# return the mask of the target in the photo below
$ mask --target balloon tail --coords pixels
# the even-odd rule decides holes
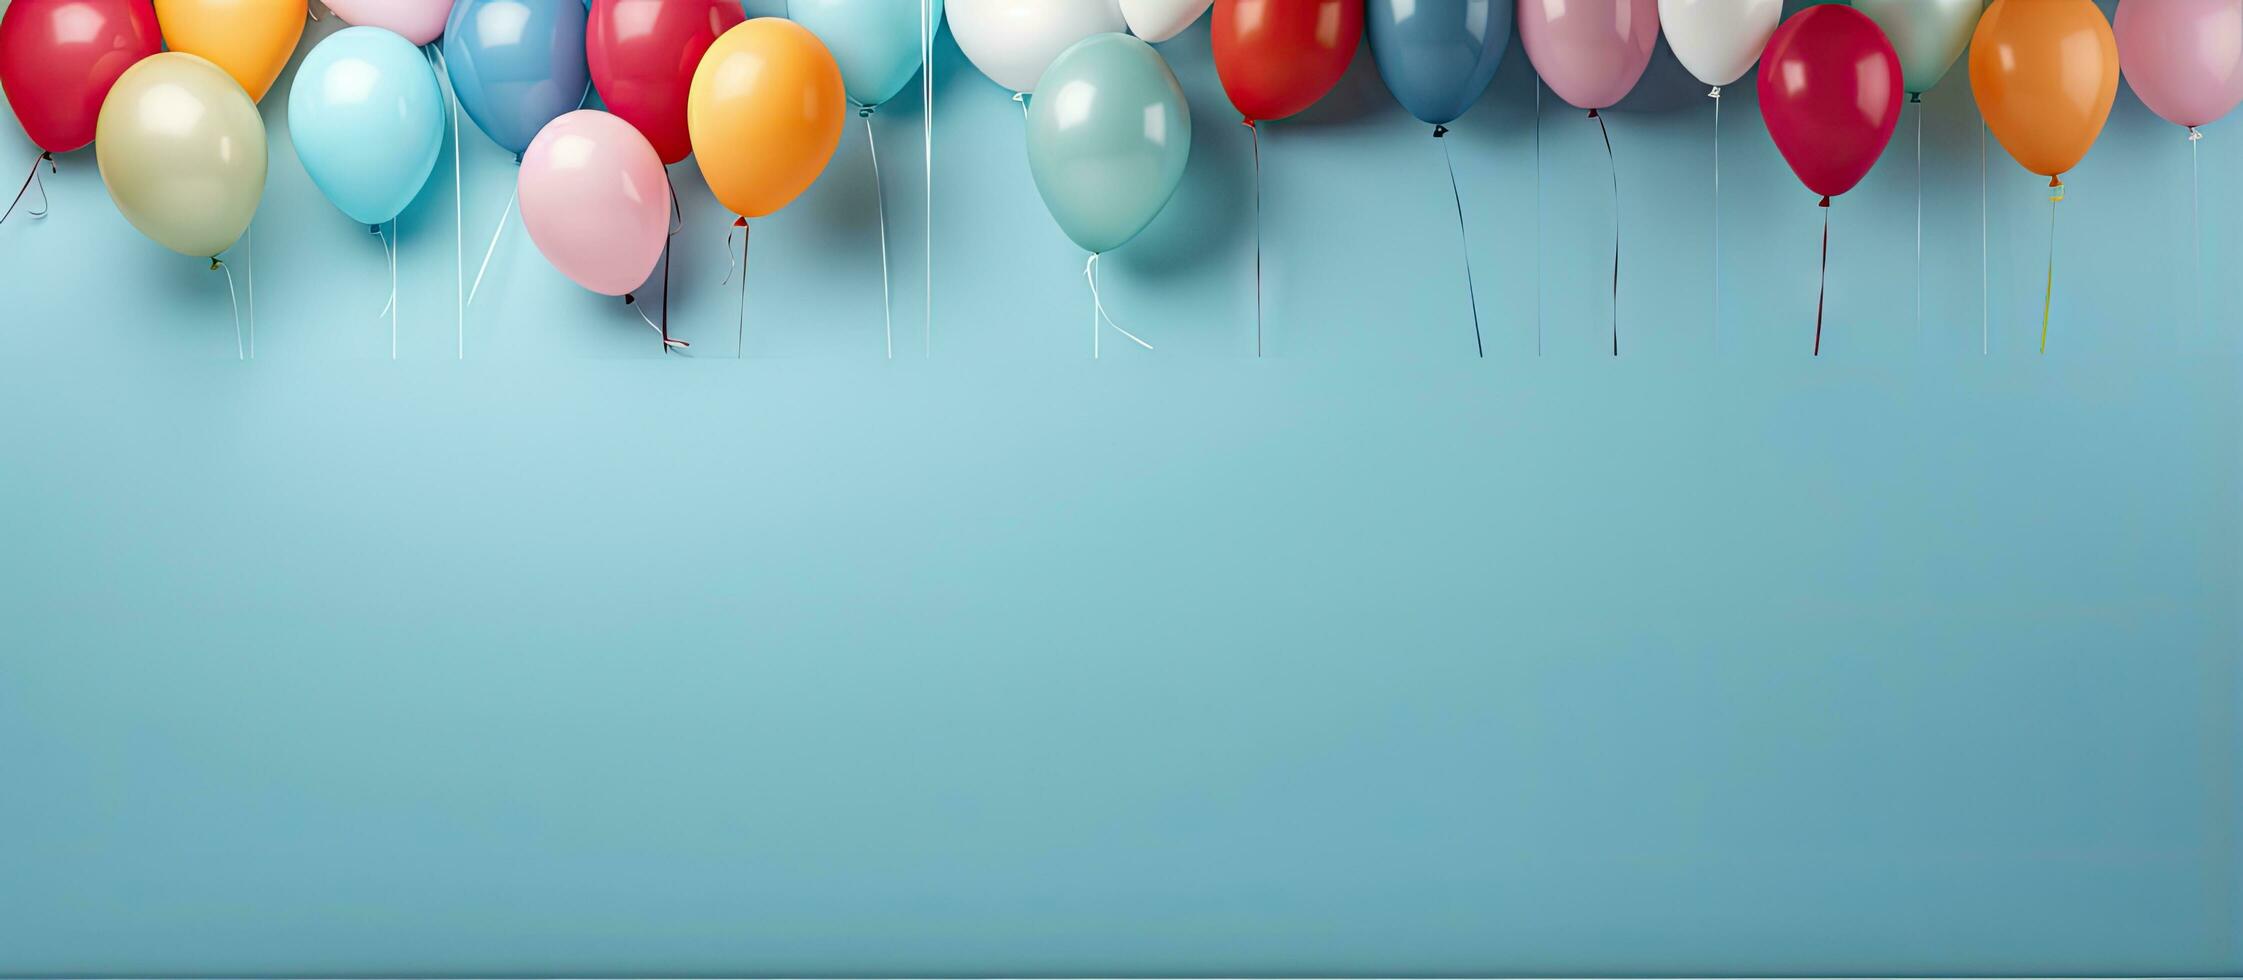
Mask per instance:
[[[723,282],[729,282],[735,270],[739,277],[739,295],[736,328],[736,358],[744,358],[744,342],[745,308],[747,296],[747,263],[752,231],[744,216],[735,219],[732,231],[727,234],[726,245],[728,262],[732,262],[731,245],[736,235],[740,240],[739,255]]]
[[[923,335],[923,356],[931,356],[932,317],[934,289],[933,262],[934,197],[932,175],[934,119],[933,80],[934,59],[933,54],[934,29],[932,9],[933,0],[922,0],[920,5],[922,54],[923,145],[925,188],[926,226],[925,285]]]
[[[1822,235],[1818,295],[1813,352],[1813,356],[1819,357],[1827,298],[1827,275],[1829,251],[1831,197],[1824,196],[1819,205],[1823,212],[1824,223]]]
[[[1718,352],[1720,344],[1720,295],[1721,273],[1720,201],[1721,193],[1721,86],[1714,86],[1709,95],[1713,102],[1713,182],[1711,207],[1712,219],[1712,322],[1713,346]]]
[[[1023,92],[1016,92],[1011,99],[1021,106],[1025,123],[1029,117],[1028,110],[1028,105],[1029,93]]]
[[[1099,359],[1101,355],[1101,325],[1110,327],[1147,350],[1155,349],[1150,344],[1119,325],[1103,307],[1097,276],[1098,259],[1102,256],[1093,252],[1086,263],[1085,274],[1093,301],[1093,343],[1094,359]]]
[[[229,292],[229,297],[232,309],[237,342],[237,360],[247,360],[243,334],[241,312],[239,298],[236,292],[230,269],[220,258],[212,256],[210,269],[224,273]]]
[[[1263,197],[1262,170],[1259,142],[1259,127],[1256,121],[1250,119],[1243,121],[1251,136],[1254,177],[1255,252],[1255,300],[1256,354],[1258,358],[1264,356],[1263,237],[1262,219]]]
[[[888,229],[885,213],[884,193],[877,150],[877,144],[872,120],[873,108],[869,106],[859,107],[859,115],[865,124],[875,190],[876,215],[878,221],[883,293],[884,337],[887,358],[892,360],[894,356],[892,293],[888,241]]]
[[[1619,357],[1620,347],[1618,330],[1619,288],[1621,272],[1621,222],[1619,189],[1616,160],[1607,125],[1598,110],[1590,109],[1589,116],[1597,122],[1607,151],[1611,180],[1613,208],[1613,236],[1611,350],[1612,356]]]
[[[0,223],[4,223],[34,185],[39,188],[40,205],[38,209],[26,211],[27,216],[36,219],[45,217],[51,208],[51,201],[38,171],[41,163],[45,161],[51,173],[57,172],[52,152],[43,152],[32,161],[28,175],[6,211],[0,213]]]
[[[507,224],[511,218],[518,199],[518,189],[510,197],[505,209],[496,227],[474,282],[467,295],[466,303],[471,305],[478,293]]]
[[[2053,177],[2051,181],[2050,233],[2044,289],[2044,302],[2041,326],[2040,353],[2045,356],[2052,308],[2053,290],[2055,275],[2057,220],[2059,207],[2065,196],[2065,189],[2060,177]]]
[[[1453,158],[1444,139],[1449,130],[1445,126],[1435,125],[1433,137],[1440,142],[1452,189],[1452,199],[1457,219],[1469,302],[1472,314],[1477,355],[1482,358],[1486,356],[1480,319],[1477,308],[1476,293],[1471,261],[1468,229],[1461,203],[1461,193],[1453,164]]]

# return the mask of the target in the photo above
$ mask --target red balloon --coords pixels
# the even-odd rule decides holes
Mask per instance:
[[[1248,123],[1292,116],[1314,104],[1336,85],[1355,56],[1364,28],[1364,0],[1217,0],[1213,12],[1213,54],[1217,72],[1228,97]]]
[[[593,0],[585,38],[591,79],[609,111],[633,125],[648,139],[666,165],[679,162],[692,152],[687,122],[687,98],[695,71],[704,54],[720,35],[745,19],[739,0]]]
[[[82,149],[93,140],[100,109],[112,85],[129,67],[161,50],[161,32],[150,0],[15,0],[0,18],[0,86],[31,141],[52,154]]]
[[[1757,85],[1762,117],[1776,145],[1805,186],[1828,199],[1851,190],[1871,170],[1891,140],[1900,118],[1904,75],[1895,49],[1873,19],[1851,7],[1827,4],[1809,7],[1780,25],[1761,57]]]

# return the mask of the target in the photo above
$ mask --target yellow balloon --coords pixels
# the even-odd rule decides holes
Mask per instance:
[[[197,55],[223,68],[254,100],[261,100],[286,66],[303,32],[308,15],[308,0],[155,0],[154,5],[162,35],[169,50]]]
[[[706,52],[693,76],[688,99],[688,125],[693,151],[712,191],[722,204],[745,219],[777,212],[815,182],[835,152],[845,123],[846,98],[842,75],[831,53],[811,31],[790,20],[768,17],[749,20],[728,30]]]

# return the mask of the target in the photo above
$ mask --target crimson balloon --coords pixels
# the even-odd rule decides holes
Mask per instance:
[[[1364,0],[1216,0],[1212,20],[1212,45],[1216,71],[1229,98],[1248,123],[1293,116],[1317,102],[1339,81],[1355,55],[1364,30]]]
[[[1773,140],[1804,185],[1827,200],[1851,190],[1868,174],[1886,148],[1898,124],[1904,93],[1902,68],[1894,47],[1872,19],[1852,7],[1826,4],[1809,7],[1783,23],[1771,38],[1760,61],[1757,83],[1761,112]]]
[[[719,36],[746,18],[739,0],[593,0],[585,37],[590,75],[607,109],[639,130],[655,148],[664,164],[676,164],[692,152],[687,123],[688,95],[698,62]]]
[[[93,141],[100,109],[113,84],[129,67],[162,50],[161,30],[150,0],[15,0],[0,17],[0,86],[30,139],[50,154],[79,149]]]

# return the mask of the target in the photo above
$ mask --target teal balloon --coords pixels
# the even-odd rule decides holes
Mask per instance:
[[[877,107],[894,98],[922,67],[922,0],[789,0],[789,17],[814,33],[827,47],[840,67],[849,99],[861,107]],[[933,0],[926,26],[939,28],[943,14],[943,0]]]
[[[1905,91],[1918,96],[1935,88],[1967,48],[1983,11],[1981,0],[1853,0],[1853,6],[1876,22],[1893,45],[1901,63]]]
[[[436,166],[442,148],[445,104],[435,72],[423,52],[400,35],[375,27],[351,27],[327,37],[306,55],[289,89],[287,111],[290,134],[298,158],[321,193],[358,224],[378,225],[396,218],[417,196]]]
[[[1393,96],[1412,114],[1427,124],[1446,125],[1464,115],[1488,88],[1508,48],[1516,16],[1513,0],[1369,0],[1366,12],[1366,35],[1379,72]]]
[[[1129,35],[1108,33],[1088,37],[1064,51],[1046,70],[1028,103],[1027,144],[1031,173],[1049,211],[1070,238],[1090,253],[1105,253],[1130,241],[1160,213],[1181,183],[1190,152],[1191,119],[1185,96],[1174,74],[1150,45]]]

